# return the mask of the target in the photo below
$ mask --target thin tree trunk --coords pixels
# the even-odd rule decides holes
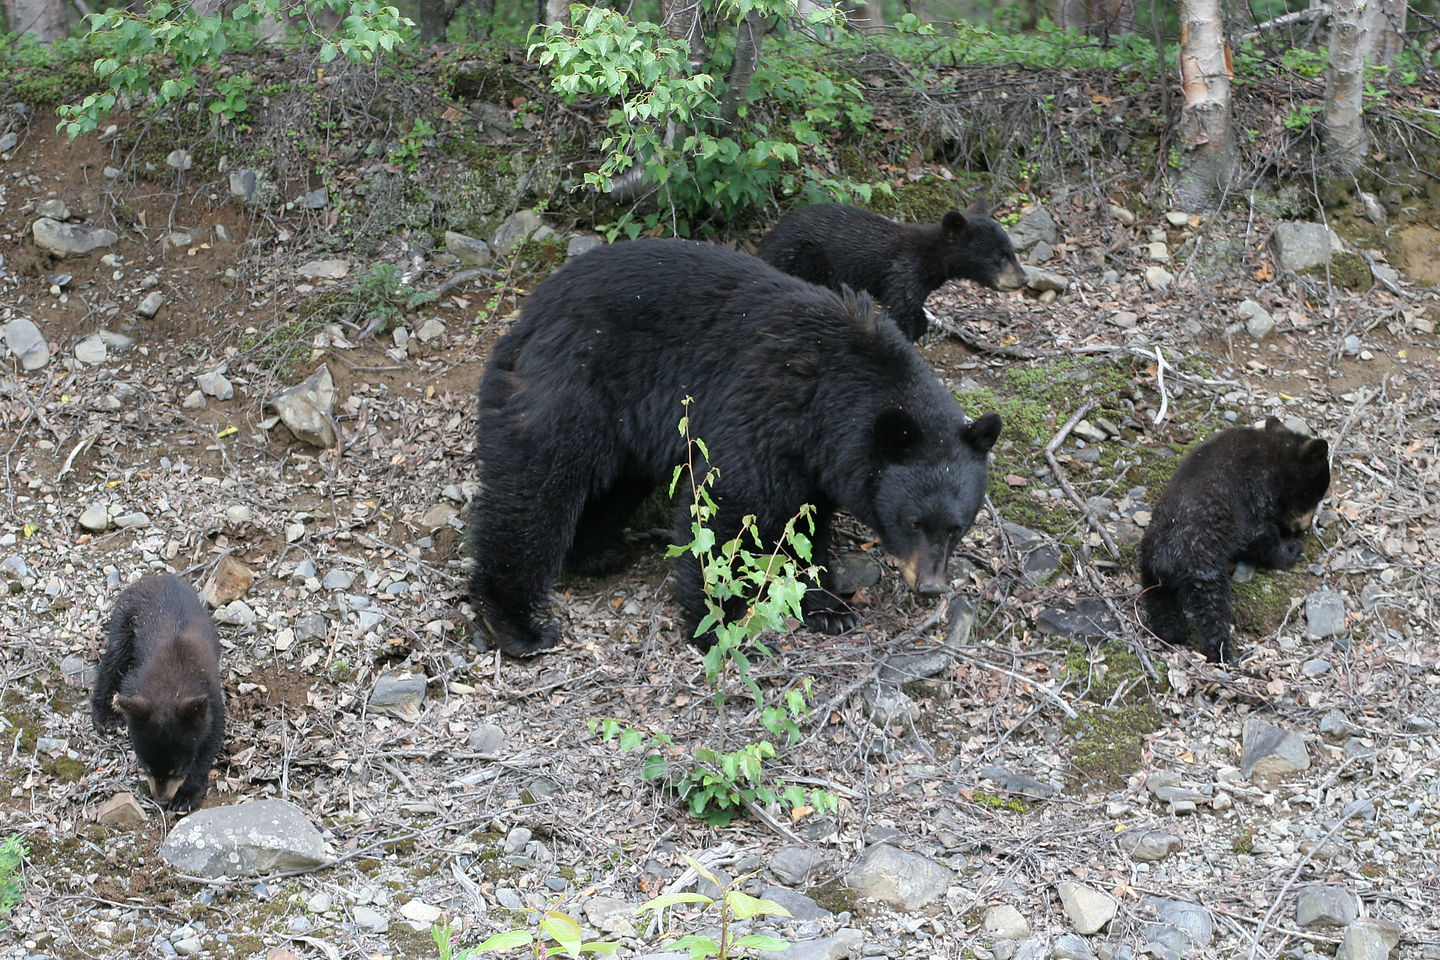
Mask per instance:
[[[566,26],[570,26],[570,6],[571,0],[536,0],[536,9],[537,21],[545,25],[560,24]]]
[[[1135,18],[1133,0],[1055,0],[1054,14],[1057,25],[1064,29],[1071,29],[1078,32],[1108,40],[1111,36],[1134,32]]]
[[[1325,156],[1343,176],[1353,173],[1363,160],[1368,148],[1368,136],[1364,126],[1363,99],[1365,54],[1364,22],[1367,0],[1333,0],[1330,24],[1329,65],[1326,74],[1326,93],[1323,117]]]
[[[1367,0],[1363,18],[1365,61],[1369,64],[1390,64],[1404,46],[1403,33],[1405,29],[1409,4],[1404,0]]]
[[[752,10],[736,25],[737,37],[733,61],[725,80],[726,89],[721,102],[720,115],[723,122],[728,125],[737,119],[740,106],[747,98],[749,86],[759,63],[761,45],[767,31],[765,18],[757,11]]]
[[[418,9],[421,42],[433,43],[444,39],[447,20],[444,0],[419,0]]]
[[[28,34],[47,44],[63,39],[68,36],[69,28],[62,0],[5,0],[4,6],[6,31],[17,34]]]
[[[1235,143],[1231,110],[1231,84],[1233,75],[1229,48],[1224,35],[1221,0],[1179,0],[1179,11],[1181,32],[1179,66],[1184,102],[1181,108],[1178,130],[1181,151],[1180,172],[1175,184],[1176,199],[1186,210],[1213,209],[1228,189],[1236,168]]]

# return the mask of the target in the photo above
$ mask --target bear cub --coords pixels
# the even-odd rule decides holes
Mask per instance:
[[[110,734],[126,724],[135,754],[149,782],[152,797],[168,807],[186,812],[200,806],[208,788],[208,775],[222,743],[224,731],[224,706],[220,672],[220,646],[214,623],[191,587],[173,574],[145,577],[122,590],[107,624],[107,645],[101,660],[91,702],[91,717],[97,730]]]
[[[1327,441],[1290,431],[1276,417],[1269,417],[1263,429],[1236,428],[1223,431],[1194,450],[1182,462],[1161,495],[1140,546],[1144,612],[1149,627],[1158,637],[1172,644],[1191,646],[1213,662],[1231,660],[1230,640],[1233,622],[1229,580],[1232,567],[1238,560],[1273,569],[1290,569],[1302,556],[1301,540],[1331,482]]]
[[[480,384],[476,453],[482,487],[471,509],[470,548],[474,561],[469,594],[477,619],[477,639],[518,657],[554,646],[560,630],[547,616],[549,588],[561,566],[589,572],[612,571],[627,563],[623,526],[656,483],[666,482],[691,453],[676,427],[682,416],[709,453],[695,452],[695,475],[718,471],[710,492],[720,508],[710,527],[718,543],[734,537],[749,514],[765,542],[773,544],[802,503],[815,505],[811,561],[827,564],[832,517],[841,509],[876,531],[915,592],[931,596],[947,588],[947,557],[971,525],[987,488],[987,455],[1002,427],[995,413],[969,423],[956,400],[867,296],[833,292],[777,271],[753,257],[711,244],[645,238],[599,248],[566,264],[528,294],[520,321],[498,341]],[[844,598],[828,594],[826,574],[804,594],[805,621],[813,629],[839,633],[856,620]],[[676,593],[691,637],[706,611],[699,561],[688,555],[677,560]],[[691,500],[681,496],[675,515],[676,531],[689,531]]]
[[[1027,279],[1005,229],[990,216],[984,201],[977,200],[965,212],[949,211],[937,225],[906,225],[854,206],[830,203],[808,206],[783,217],[759,242],[757,255],[784,272],[838,291],[842,285],[868,292],[885,307],[905,335],[913,342],[923,337],[929,324],[923,307],[927,296],[950,279],[968,279],[1002,291],[1023,287]]]

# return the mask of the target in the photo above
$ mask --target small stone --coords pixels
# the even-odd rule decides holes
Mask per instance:
[[[1359,355],[1362,349],[1362,342],[1357,335],[1351,334],[1343,338],[1341,344],[1341,353],[1346,356],[1354,357]]]
[[[1065,933],[1057,937],[1053,945],[1051,954],[1052,960],[1096,960],[1096,954],[1083,937],[1073,933]]]
[[[81,340],[74,348],[74,354],[77,360],[88,365],[97,365],[106,361],[108,357],[108,350],[104,341],[95,333]]]
[[[1327,263],[1333,253],[1341,252],[1343,247],[1337,234],[1325,224],[1290,221],[1277,223],[1274,228],[1271,241],[1275,248],[1280,268],[1288,271],[1299,272]]]
[[[172,945],[177,955],[182,956],[197,956],[203,951],[203,942],[197,937],[192,936],[172,941]]]
[[[367,932],[376,933],[383,933],[389,930],[389,920],[377,911],[367,906],[361,905],[354,905],[351,909],[351,915],[356,925]]]
[[[568,239],[566,253],[567,259],[573,259],[605,244],[599,237],[587,234],[577,234]]]
[[[1073,435],[1087,442],[1102,442],[1108,438],[1106,432],[1092,424],[1087,419],[1081,419],[1072,430]]]
[[[1136,221],[1136,217],[1134,213],[1125,207],[1115,204],[1109,204],[1107,209],[1110,216],[1127,226],[1133,225]]]
[[[433,317],[422,322],[415,332],[414,337],[422,343],[428,342],[445,334],[447,328],[443,322]]]
[[[799,887],[824,868],[825,858],[820,852],[805,845],[791,844],[778,849],[770,859],[769,868],[776,879],[785,884]]]
[[[197,376],[196,381],[198,388],[206,395],[221,401],[230,400],[234,395],[234,389],[232,383],[219,370],[214,371],[208,371]]]
[[[458,520],[460,509],[451,503],[439,503],[429,507],[420,519],[420,525],[427,530],[433,531],[450,525],[452,521]]]
[[[6,323],[0,329],[0,334],[9,352],[17,359],[22,370],[29,371],[39,369],[48,363],[51,356],[48,344],[37,326],[30,319],[22,317]]]
[[[1346,617],[1344,600],[1339,594],[1327,589],[1322,589],[1305,596],[1305,609],[1307,636],[1312,639],[1320,639],[1341,633],[1345,629]]]
[[[491,241],[492,248],[502,256],[511,252],[513,248],[528,238],[543,239],[542,231],[551,232],[544,226],[540,214],[532,209],[521,209],[510,215],[497,230]]]
[[[298,273],[303,277],[313,280],[334,280],[343,279],[350,272],[350,265],[348,261],[340,259],[331,259],[327,260],[311,261],[299,266]]]
[[[109,349],[117,353],[125,351],[134,345],[134,339],[126,335],[103,328],[97,331],[97,335],[103,340]]]
[[[182,404],[182,409],[204,409],[206,406],[206,400],[204,395],[198,388],[187,395]]]
[[[112,521],[112,517],[108,508],[102,505],[96,505],[88,508],[79,515],[78,522],[81,527],[92,532],[102,532],[110,528]]]
[[[526,827],[518,826],[511,829],[507,834],[503,844],[503,849],[506,854],[514,855],[523,853],[533,837],[533,831]]]
[[[1183,849],[1183,843],[1180,837],[1164,831],[1143,829],[1144,830],[1127,830],[1118,834],[1116,841],[1118,848],[1133,859],[1140,861],[1159,861]]]
[[[258,176],[256,170],[245,168],[230,172],[229,177],[229,186],[231,196],[238,199],[247,200],[254,195],[258,182]]]
[[[1248,778],[1275,779],[1308,769],[1310,763],[1304,737],[1298,733],[1284,730],[1252,715],[1246,719],[1242,732],[1242,754],[1240,766],[1242,775]]]
[[[183,231],[171,231],[162,235],[159,242],[162,253],[170,253],[190,247],[194,242],[192,235]]]
[[[115,527],[123,529],[131,529],[148,527],[151,522],[147,514],[140,511],[130,511],[111,518]]]
[[[1236,314],[1244,323],[1247,334],[1253,339],[1258,340],[1264,339],[1274,330],[1276,323],[1272,315],[1258,303],[1247,298],[1237,307]]]
[[[1040,292],[1052,291],[1056,293],[1062,293],[1069,287],[1069,281],[1063,275],[1028,264],[1023,264],[1023,268],[1025,272],[1026,286],[1030,289]]]
[[[255,572],[231,555],[227,554],[220,559],[212,573],[202,586],[200,593],[202,600],[212,608],[217,608],[244,597],[255,580]]]
[[[952,882],[953,874],[950,869],[921,855],[882,843],[867,847],[845,878],[845,884],[861,896],[878,899],[901,911],[914,911],[943,895]]]
[[[367,702],[367,711],[384,714],[412,723],[419,718],[419,707],[425,696],[428,679],[423,675],[386,673],[377,679]]]
[[[1186,212],[1177,210],[1166,211],[1165,218],[1172,227],[1183,227],[1190,221],[1190,214]]]
[[[439,920],[443,914],[442,909],[417,899],[412,899],[403,904],[399,909],[400,914],[408,919],[428,926]]]
[[[153,290],[143,298],[136,308],[137,313],[147,318],[153,318],[158,312],[165,302],[164,295],[158,290]]]
[[[1146,924],[1146,937],[1181,956],[1207,948],[1213,936],[1213,922],[1207,910],[1198,904],[1165,898],[1147,897],[1142,902],[1156,912],[1160,922]]]
[[[467,747],[485,759],[494,759],[500,756],[505,740],[505,736],[503,728],[495,724],[482,724],[469,734],[466,741]]]
[[[330,201],[330,197],[328,187],[321,187],[308,193],[300,200],[300,204],[307,209],[321,209],[327,206]]]
[[[1175,276],[1159,265],[1150,265],[1145,272],[1145,282],[1152,291],[1163,291],[1173,284]]]
[[[1120,311],[1110,316],[1110,322],[1114,325],[1123,329],[1133,329],[1138,323],[1139,315],[1130,311]]]
[[[341,569],[336,569],[327,573],[321,585],[323,589],[335,591],[346,591],[355,583],[356,575],[352,571]]]
[[[1158,261],[1168,261],[1170,257],[1168,246],[1164,241],[1153,241],[1148,244],[1147,249],[1148,255],[1150,259]]]
[[[59,221],[67,221],[72,214],[64,201],[57,198],[52,198],[40,202],[36,207],[36,212],[39,216],[46,217]]]
[[[101,248],[111,246],[118,242],[119,236],[114,231],[78,224],[63,223],[43,215],[32,224],[32,234],[38,248],[58,257],[83,256]]]
[[[95,818],[98,823],[126,828],[138,826],[147,822],[148,818],[143,808],[133,794],[125,792],[114,795],[96,810]]]
[[[1053,244],[1059,241],[1059,229],[1054,218],[1047,209],[1042,206],[1025,207],[1019,220],[1007,231],[1013,246],[1017,251],[1029,250],[1041,242]]]
[[[299,807],[285,800],[267,799],[226,806],[205,808],[190,814],[172,828],[159,849],[161,857],[180,872],[213,878],[223,876],[252,876],[317,866],[327,861],[323,838]]]
[[[1391,924],[1379,921],[1357,920],[1346,926],[1342,943],[1336,954],[1336,960],[1386,960],[1398,944],[1398,929]]]
[[[1327,673],[1332,669],[1332,665],[1328,660],[1316,658],[1304,662],[1301,666],[1301,673],[1307,676],[1320,676]]]
[[[989,908],[984,914],[983,925],[986,934],[994,939],[1021,940],[1029,936],[1030,929],[1023,915],[1013,906],[1006,903]]]
[[[168,154],[166,160],[167,165],[178,171],[187,171],[193,168],[193,159],[188,151],[181,149],[175,149]]]
[[[269,402],[287,428],[299,441],[321,448],[333,447],[338,439],[331,411],[335,400],[334,382],[327,365],[322,364],[315,373],[300,383],[280,391]]]
[[[1358,918],[1358,904],[1355,895],[1342,885],[1334,884],[1322,884],[1302,889],[1297,898],[1296,915],[1297,923],[1304,928],[1324,926],[1342,928]]]
[[[1078,883],[1064,881],[1056,884],[1056,890],[1066,915],[1072,927],[1080,934],[1087,935],[1099,932],[1117,914],[1118,902],[1108,894]]]
[[[447,230],[444,235],[444,241],[446,250],[459,259],[476,266],[487,266],[491,261],[492,257],[489,245],[484,240],[475,238],[456,232]]]
[[[214,618],[218,623],[246,628],[251,626],[256,622],[257,617],[253,609],[243,600],[235,600],[214,611]]]

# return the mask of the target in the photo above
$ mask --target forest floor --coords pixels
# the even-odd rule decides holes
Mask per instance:
[[[667,942],[609,910],[670,889],[692,854],[726,873],[775,880],[775,852],[796,843],[819,855],[820,868],[796,887],[821,907],[810,919],[769,925],[796,944],[854,929],[853,956],[1005,957],[992,907],[1010,904],[1045,945],[1073,929],[1055,884],[1072,880],[1113,895],[1120,911],[1088,945],[1105,957],[1165,950],[1148,924],[1156,896],[1202,904],[1214,929],[1188,956],[1301,957],[1335,952],[1343,933],[1297,921],[1296,899],[1320,883],[1345,887],[1365,915],[1399,925],[1398,957],[1440,957],[1440,609],[1440,380],[1439,209],[1411,208],[1395,226],[1396,246],[1367,254],[1398,269],[1398,279],[1351,290],[1277,270],[1266,216],[1242,207],[1173,224],[1155,209],[1126,224],[1084,190],[1039,197],[1061,228],[1045,267],[1071,282],[1053,301],[950,284],[929,302],[942,327],[921,353],[975,414],[1000,408],[1008,426],[992,460],[992,497],[954,563],[954,598],[913,600],[891,564],[857,599],[861,625],[839,638],[794,632],[753,673],[768,697],[811,683],[812,713],[767,771],[838,796],[839,809],[710,826],[642,774],[644,758],[590,732],[599,717],[674,738],[673,763],[700,746],[732,750],[764,736],[750,700],[736,689],[718,706],[669,599],[662,538],[638,531],[636,566],[614,579],[562,581],[554,597],[564,636],[556,651],[524,662],[477,651],[468,639],[460,529],[472,470],[473,398],[488,348],[511,321],[521,252],[367,340],[332,317],[362,321],[361,259],[296,242],[334,229],[325,209],[233,203],[225,177],[104,176],[126,156],[116,139],[63,140],[42,110],[0,168],[0,321],[33,320],[53,351],[45,367],[0,375],[0,557],[9,589],[0,600],[0,724],[9,789],[0,798],[0,832],[24,835],[23,897],[0,932],[3,956],[146,957],[193,951],[209,957],[437,957],[425,905],[453,919],[462,946],[525,922],[509,907],[554,905],[616,935],[630,957]],[[250,623],[222,624],[230,728],[206,805],[276,797],[296,803],[321,828],[335,860],[302,876],[205,883],[173,874],[156,852],[174,818],[142,798],[148,819],[133,828],[96,823],[96,810],[119,791],[143,792],[129,748],[91,729],[84,666],[99,658],[106,614],[123,584],[163,567],[200,586],[225,556],[254,570]],[[1240,662],[1226,670],[1148,639],[1136,616],[1135,540],[1180,450],[1216,429],[1273,414],[1330,441],[1335,477],[1300,567],[1237,584]],[[953,880],[935,900],[903,910],[858,897],[840,882],[867,844],[883,839],[951,868]],[[339,445],[319,451],[272,424],[266,398],[325,363],[336,381]],[[1240,776],[1242,727],[1252,717],[1305,736],[1309,768],[1272,782]],[[120,237],[108,251],[57,261],[36,248],[29,227],[47,198]],[[902,709],[884,716],[871,692],[893,656],[942,652],[940,672],[903,683]],[[407,671],[428,678],[424,702],[395,716],[367,706],[378,678]],[[466,267],[398,244],[374,259],[418,268],[415,289],[434,287]],[[1305,598],[1327,589],[1344,602],[1339,632],[1308,639]],[[1150,829],[1177,839],[1162,860],[1139,860],[1116,841]],[[1118,431],[1087,443],[1061,428],[1090,402]],[[93,505],[149,518],[145,525],[87,532],[77,519]],[[134,340],[94,363],[76,359],[75,347],[103,327]],[[1263,340],[1249,337],[1235,310],[1248,297],[1278,321]],[[193,402],[197,376],[221,369],[235,397]],[[350,262],[346,280],[309,279],[300,266],[331,257]],[[1229,268],[1206,276],[1197,268],[1212,246],[1240,241]],[[1160,291],[1144,283],[1157,241],[1177,281]],[[1083,603],[1100,625],[1078,635],[1054,621]],[[944,629],[963,599],[977,609],[970,634]],[[866,553],[870,533],[851,524],[841,537],[846,553]],[[364,183],[375,167],[338,160],[341,183]],[[1154,789],[1178,783],[1200,799],[1174,806]],[[154,289],[165,303],[151,320],[134,309]],[[708,923],[682,911],[673,928],[692,933]],[[445,331],[423,343],[412,335],[431,318]],[[1064,491],[1044,455],[1051,451],[1076,496]],[[282,196],[300,198],[316,184],[288,181]]]

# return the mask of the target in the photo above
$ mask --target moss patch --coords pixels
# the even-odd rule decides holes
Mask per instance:
[[[1094,706],[1080,709],[1078,718],[1067,720],[1061,730],[1070,740],[1070,759],[1077,772],[1087,780],[1106,787],[1116,788],[1124,785],[1128,777],[1141,767],[1141,750],[1143,738],[1164,726],[1164,717],[1153,703],[1146,701],[1115,707]]]

